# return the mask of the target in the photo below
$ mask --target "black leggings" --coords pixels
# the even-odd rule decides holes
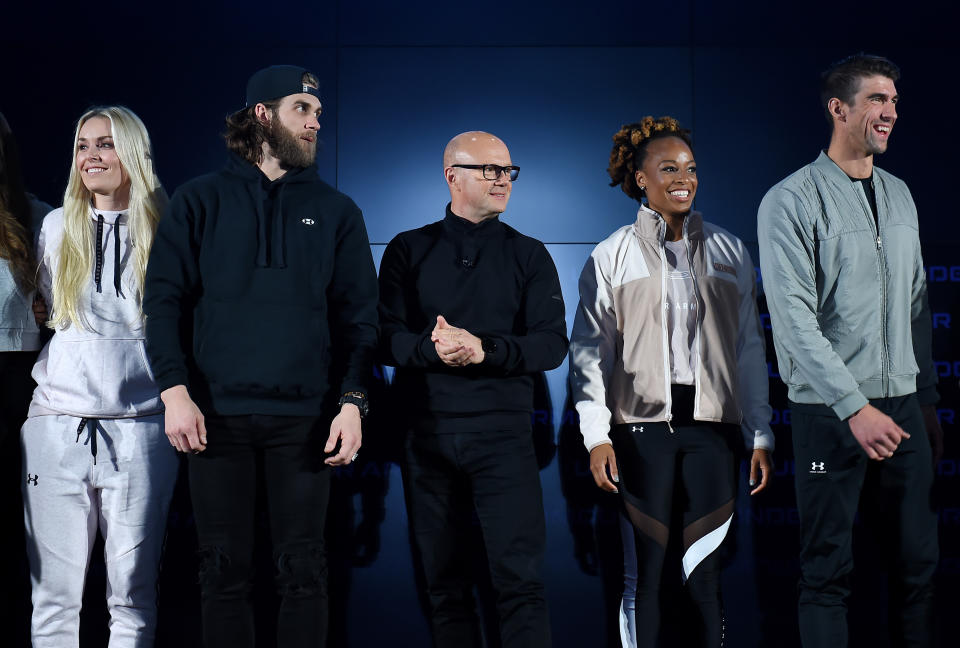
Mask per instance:
[[[691,599],[699,611],[702,634],[700,645],[712,648],[723,646],[724,625],[720,591],[720,567],[717,549],[724,538],[733,513],[736,488],[736,462],[739,428],[734,425],[696,422],[687,414],[674,417],[673,423],[640,423],[614,426],[611,433],[620,479],[619,487],[627,516],[633,524],[637,558],[636,615],[637,648],[652,648],[656,645],[660,622],[659,586],[674,510],[682,513],[683,575]],[[675,389],[675,412],[692,412],[692,389]]]
[[[0,352],[0,454],[4,459],[4,470],[0,472],[0,519],[4,520],[5,531],[0,538],[0,553],[4,558],[0,563],[0,607],[13,622],[5,624],[4,638],[8,645],[29,645],[30,609],[30,588],[23,522],[23,502],[21,496],[21,468],[20,429],[26,418],[33,391],[36,385],[31,376],[31,370],[38,355],[36,351]]]

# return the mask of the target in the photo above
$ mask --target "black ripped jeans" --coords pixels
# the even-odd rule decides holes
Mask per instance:
[[[329,495],[331,470],[324,463],[323,447],[329,432],[326,418],[250,415],[242,416],[210,416],[206,418],[208,445],[204,452],[189,456],[190,489],[200,547],[200,580],[204,647],[252,648],[254,644],[253,611],[251,601],[258,464],[261,460],[273,549],[276,588],[281,599],[277,627],[277,645],[286,648],[325,646],[327,630],[327,570],[323,537]]]

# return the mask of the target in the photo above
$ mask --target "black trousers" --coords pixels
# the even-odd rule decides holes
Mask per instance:
[[[697,646],[711,648],[723,646],[725,627],[720,590],[720,547],[734,511],[737,481],[736,460],[741,447],[739,426],[693,420],[693,387],[673,385],[674,417],[671,425],[661,422],[614,425],[610,434],[617,461],[620,479],[619,488],[627,516],[633,525],[636,553],[635,631],[637,648],[657,647],[660,624],[660,585],[668,541],[672,534],[682,533],[683,559],[682,570],[687,591],[698,613],[698,618],[690,618],[689,634],[696,637]],[[671,528],[671,520],[682,516],[682,528]],[[625,608],[629,608],[629,592],[625,592]]]
[[[540,479],[530,428],[463,432],[414,430],[406,440],[403,472],[406,501],[416,549],[423,566],[434,644],[439,648],[468,648],[481,646],[479,626],[472,594],[471,559],[465,553],[475,511],[488,559],[492,584],[496,594],[503,648],[533,648],[550,646],[550,622],[540,573],[545,546],[545,527]]]
[[[272,538],[276,588],[281,599],[277,629],[277,645],[286,648],[325,646],[327,629],[327,568],[324,544],[324,528],[329,496],[331,470],[323,462],[328,429],[325,419],[313,417],[248,416],[206,417],[208,445],[204,452],[189,456],[190,489],[199,540],[201,599],[204,647],[245,648],[254,646],[253,610],[251,603],[254,545],[257,462],[261,462]]]
[[[30,374],[39,352],[21,352],[0,352],[0,456],[5,457],[5,470],[0,472],[0,519],[4,520],[5,529],[0,539],[0,555],[4,556],[0,566],[0,608],[6,612],[8,630],[3,631],[9,646],[29,646],[30,608],[30,586],[23,521],[23,503],[21,495],[21,468],[20,429],[26,418],[33,391],[36,386]]]
[[[801,577],[799,585],[799,623],[803,647],[843,648],[848,644],[848,632],[846,616],[853,567],[852,532],[859,501],[866,520],[874,524],[888,559],[892,646],[932,646],[933,576],[938,559],[937,518],[931,499],[933,479],[931,448],[915,395],[869,401],[912,436],[901,442],[893,457],[878,462],[869,459],[850,431],[849,424],[840,420],[827,406],[790,403],[796,471],[795,481],[801,528]]]

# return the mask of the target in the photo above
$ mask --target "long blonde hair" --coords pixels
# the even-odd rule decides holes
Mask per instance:
[[[138,302],[142,301],[142,293],[147,262],[159,219],[168,199],[154,170],[150,140],[144,124],[136,114],[123,106],[93,107],[82,115],[77,123],[69,177],[63,204],[64,232],[58,253],[59,261],[53,279],[53,302],[52,317],[48,324],[52,328],[65,328],[72,323],[82,328],[87,328],[80,300],[88,288],[93,270],[94,229],[90,216],[92,194],[86,188],[76,167],[76,148],[80,130],[86,121],[95,117],[105,117],[110,123],[116,153],[131,182],[128,210],[128,227],[133,248],[132,258]]]

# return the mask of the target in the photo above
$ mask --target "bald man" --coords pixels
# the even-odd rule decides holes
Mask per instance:
[[[531,432],[534,374],[557,367],[563,361],[568,345],[560,285],[555,266],[544,245],[500,222],[519,172],[502,140],[488,133],[470,132],[453,137],[443,153],[443,172],[452,197],[443,220],[397,235],[386,248],[380,270],[381,349],[384,362],[397,368],[393,384],[407,433],[403,471],[408,513],[423,572],[435,646],[463,648],[482,645],[472,592],[471,569],[477,561],[465,553],[477,532],[482,536],[497,602],[503,648],[550,646],[549,618],[540,574],[545,538],[541,488]]]

